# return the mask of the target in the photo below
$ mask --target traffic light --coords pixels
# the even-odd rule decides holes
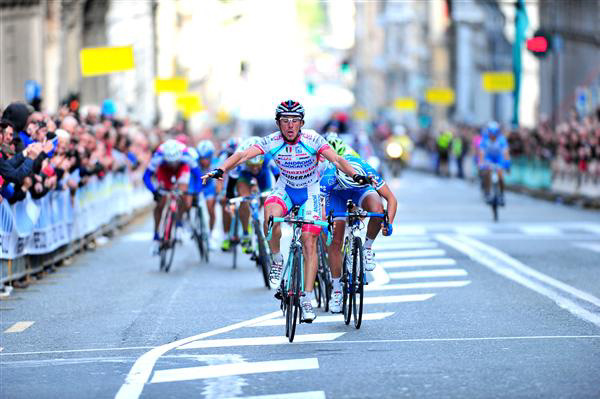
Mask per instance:
[[[548,33],[542,30],[537,30],[534,34],[532,38],[528,39],[526,42],[527,49],[535,56],[541,58],[545,57],[551,50],[552,36]]]

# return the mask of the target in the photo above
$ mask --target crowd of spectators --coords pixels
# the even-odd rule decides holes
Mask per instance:
[[[101,107],[91,106],[81,111],[68,103],[62,105],[56,114],[36,111],[28,104],[16,102],[10,104],[1,112],[0,127],[0,201],[7,201],[13,204],[26,198],[28,192],[33,199],[41,198],[53,190],[69,190],[73,196],[78,188],[87,184],[92,177],[102,179],[109,173],[142,173],[151,156],[151,146],[145,133],[141,127],[124,119],[116,118],[114,114],[103,113]]]
[[[542,121],[535,129],[515,129],[508,134],[511,156],[515,157],[524,156],[530,159],[546,161],[550,163],[555,174],[590,177],[596,180],[600,177],[600,107],[595,113],[582,119],[577,118],[573,111],[569,120],[560,124],[555,128],[547,121]]]

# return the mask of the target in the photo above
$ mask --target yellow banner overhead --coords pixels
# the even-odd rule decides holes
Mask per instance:
[[[80,51],[81,74],[85,77],[96,76],[129,70],[135,68],[133,46],[124,46],[120,47],[107,47],[85,48]]]
[[[499,72],[487,72],[483,73],[482,77],[483,85],[484,90],[488,92],[510,92],[514,90],[515,84],[514,80],[514,76],[512,72],[501,71]]]
[[[202,111],[204,108],[199,94],[191,93],[182,93],[177,95],[176,100],[176,105],[177,109],[183,112],[185,118],[189,119],[193,114]]]
[[[354,119],[361,120],[367,120],[368,118],[368,112],[366,109],[360,108],[358,108],[353,111],[353,115]]]
[[[450,105],[454,103],[455,97],[454,90],[450,88],[431,88],[426,91],[425,95],[426,101],[433,104],[444,105]]]
[[[394,103],[394,107],[398,110],[405,111],[415,111],[417,108],[417,103],[415,99],[410,97],[400,97],[395,99]]]
[[[186,92],[188,89],[188,82],[186,78],[173,78],[165,79],[155,78],[154,83],[155,93],[171,92],[178,93]]]
[[[229,123],[231,119],[229,113],[222,109],[218,111],[216,117],[218,123],[221,124],[225,124]]]

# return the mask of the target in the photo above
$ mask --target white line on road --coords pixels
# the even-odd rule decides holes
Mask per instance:
[[[376,261],[410,258],[441,256],[447,253],[442,249],[424,249],[422,250],[415,250],[399,251],[391,253],[390,252],[378,253],[376,255]]]
[[[150,349],[155,348],[152,346],[141,346],[137,347],[127,347],[105,348],[100,348],[78,349],[69,349],[46,351],[17,352],[0,353],[0,357],[7,356],[18,356],[31,355],[63,353],[72,353],[93,352],[97,352],[126,351],[131,350]]]
[[[468,280],[462,280],[460,281],[443,281],[429,282],[417,283],[395,284],[391,284],[379,286],[373,286],[370,284],[365,287],[366,291],[375,291],[392,290],[415,289],[445,288],[451,288],[462,287],[467,285],[472,282]]]
[[[325,316],[319,315],[313,322],[313,324],[318,323],[324,323],[339,322],[343,321],[343,315],[326,315]],[[381,320],[388,317],[393,315],[395,312],[378,312],[374,313],[364,313],[361,320]],[[281,325],[285,325],[285,318],[278,318],[264,321],[253,325],[252,327],[277,326]],[[293,342],[297,342],[298,334]]]
[[[371,273],[373,277],[373,281],[370,282],[371,285],[377,286],[384,285],[390,282],[390,278],[384,267],[376,267],[375,269],[370,272]]]
[[[22,322],[17,322],[15,323],[10,327],[3,332],[5,333],[15,333],[22,332],[31,326],[36,322],[32,321],[20,321]]]
[[[227,339],[205,340],[195,341],[177,348],[179,350],[222,347],[239,346],[277,345],[288,344],[289,342],[288,338],[284,336],[266,336],[262,337],[238,338]],[[324,333],[322,334],[300,334],[295,336],[294,342],[310,342],[335,340],[346,333]],[[281,319],[282,323],[283,326],[285,323],[285,319]],[[315,320],[318,321],[320,317]],[[277,319],[273,321],[280,321]],[[279,325],[276,323],[272,325]]]
[[[464,276],[468,275],[467,271],[463,269],[441,269],[437,270],[428,270],[412,271],[402,272],[388,273],[392,279],[403,279],[420,278],[443,277],[449,277]]]
[[[428,259],[416,259],[402,260],[390,261],[376,262],[386,268],[416,267],[425,266],[447,266],[456,265],[456,260],[449,258],[432,258]]]
[[[572,296],[600,307],[600,299],[588,293],[584,292],[537,271],[525,265],[519,261],[496,249],[466,236],[458,236],[454,237],[440,234],[435,237],[442,242],[466,254],[495,272],[539,293],[551,299],[560,307],[567,310],[573,314],[600,327],[600,316],[590,312],[571,300],[543,285],[544,283]]]
[[[326,399],[324,391],[307,391],[309,392],[287,393],[267,395],[251,396],[232,398],[226,398],[229,399]]]
[[[403,295],[391,296],[369,297],[365,297],[362,304],[379,304],[392,303],[413,302],[424,301],[430,299],[437,294],[419,294],[415,295]]]
[[[275,311],[259,317],[237,323],[211,331],[186,338],[157,347],[142,355],[134,364],[127,376],[125,382],[116,394],[115,399],[122,399],[139,398],[142,392],[144,386],[148,380],[156,362],[161,355],[181,345],[197,340],[227,332],[242,328],[252,324],[278,316],[281,311]]]
[[[525,225],[520,227],[520,230],[524,233],[528,235],[558,235],[562,234],[561,230],[553,226],[547,225]]]
[[[207,366],[182,368],[163,370],[159,370],[154,373],[151,383],[185,381],[210,378],[214,378],[226,376],[289,371],[319,369],[318,358],[307,358],[305,359],[296,359],[258,362],[236,363]]]
[[[438,247],[438,244],[432,241],[426,242],[400,242],[396,243],[392,242],[387,242],[377,243],[372,246],[373,250],[383,252],[387,251],[391,251],[405,249],[415,249],[434,248]]]
[[[600,243],[588,242],[581,242],[577,243],[573,243],[575,246],[593,251],[598,252],[600,253]]]

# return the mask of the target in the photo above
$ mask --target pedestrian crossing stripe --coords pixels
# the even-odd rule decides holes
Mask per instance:
[[[384,260],[389,260],[409,258],[430,257],[439,256],[443,256],[447,253],[442,249],[420,249],[418,250],[411,250],[390,252],[376,253],[375,258],[377,261]]]
[[[470,284],[472,282],[468,280],[462,280],[458,281],[445,281],[425,282],[413,283],[391,284],[376,286],[370,284],[364,287],[367,292],[374,291],[398,290],[415,289],[420,289],[443,288],[452,288],[463,287]]]
[[[318,369],[319,365],[317,358],[307,358],[303,359],[296,359],[269,361],[220,364],[216,365],[159,370],[155,371],[150,383],[174,382],[223,377],[228,376],[242,375],[275,372],[292,371]]]
[[[306,391],[308,392],[287,393],[267,395],[251,396],[228,398],[226,399],[326,399],[324,391]]]
[[[456,260],[449,258],[428,258],[426,259],[418,259],[396,260],[390,260],[382,262],[376,262],[385,269],[390,268],[417,267],[428,266],[451,266],[456,265]]]
[[[390,277],[393,279],[404,279],[421,278],[444,277],[451,277],[466,276],[468,273],[463,269],[438,269],[434,270],[428,270],[412,271],[398,272],[390,273]]]

